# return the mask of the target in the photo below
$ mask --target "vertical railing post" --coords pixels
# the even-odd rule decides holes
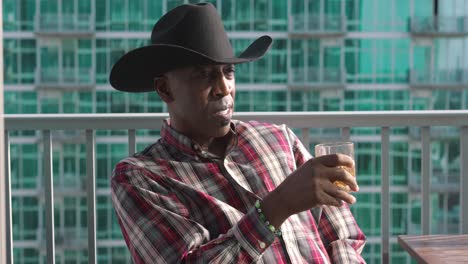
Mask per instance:
[[[461,172],[460,177],[460,206],[461,210],[460,214],[461,224],[461,234],[468,234],[468,126],[466,126],[461,128],[460,143],[460,167],[461,165],[460,172]]]
[[[128,132],[128,144],[129,144],[128,148],[128,152],[129,156],[132,156],[135,152],[136,154],[136,130],[134,129],[129,129]]]
[[[8,255],[12,253],[12,249],[8,249],[8,243],[10,243],[7,232],[8,232],[7,217],[11,216],[11,211],[8,211],[6,199],[9,199],[6,195],[2,198],[3,191],[11,187],[6,184],[6,180],[7,176],[5,171],[1,168],[5,168],[4,164],[5,162],[4,151],[7,146],[8,145],[4,145],[4,136],[3,131],[6,131],[4,121],[3,84],[3,70],[0,70],[0,259],[0,263],[7,263]],[[3,39],[3,13],[2,11],[3,5],[0,4],[0,39],[4,40]],[[3,41],[0,41],[0,69],[4,69],[3,64]],[[6,138],[7,131],[5,135]]]
[[[302,142],[306,149],[310,152],[311,152],[310,145],[310,141],[309,128],[302,128],[301,133],[302,138]]]
[[[7,261],[2,263],[12,264],[14,260],[13,257],[13,240],[12,217],[12,207],[11,184],[11,165],[10,147],[9,134],[6,130],[4,135],[5,139],[4,141],[5,155],[4,161],[5,165],[5,171],[4,169],[5,177],[4,185],[5,193],[5,197],[4,195],[6,212],[5,215],[6,219],[5,228],[6,228],[5,235],[6,253],[5,251],[6,260],[1,261]]]
[[[381,138],[382,142],[381,147],[381,168],[382,180],[381,189],[382,193],[381,202],[381,216],[382,222],[381,226],[382,242],[382,263],[389,263],[389,233],[390,225],[389,221],[390,217],[390,199],[389,190],[390,186],[389,173],[390,154],[389,133],[389,127],[382,127],[382,131]]]
[[[54,198],[53,175],[53,158],[52,139],[50,130],[43,130],[44,146],[44,166],[45,188],[45,198],[46,220],[46,234],[47,256],[47,264],[54,264],[55,262],[54,220]]]
[[[430,186],[430,182],[432,177],[431,158],[430,127],[421,127],[421,141],[422,145],[421,154],[421,191],[421,212],[422,234],[427,236],[430,232],[431,217],[431,213],[430,206],[431,206],[430,199],[430,192],[431,194]]]
[[[95,173],[95,131],[90,129],[86,130],[86,146],[87,158],[86,162],[87,180],[87,196],[88,218],[88,263],[96,264],[96,206]]]

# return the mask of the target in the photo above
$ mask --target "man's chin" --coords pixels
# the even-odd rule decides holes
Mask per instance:
[[[221,123],[219,125],[216,129],[212,130],[214,131],[216,135],[215,137],[222,137],[226,135],[230,132],[231,129],[230,124],[230,120],[228,121],[224,121]]]

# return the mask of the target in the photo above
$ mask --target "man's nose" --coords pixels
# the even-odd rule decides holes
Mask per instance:
[[[231,88],[229,80],[225,78],[224,74],[220,73],[221,74],[217,74],[216,78],[213,79],[212,85],[213,91],[212,89],[212,94],[216,97],[221,98],[231,93]]]

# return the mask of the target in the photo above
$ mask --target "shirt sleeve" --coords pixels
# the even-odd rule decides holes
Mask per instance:
[[[342,207],[327,206],[311,209],[315,219],[319,219],[317,223],[321,238],[333,263],[366,263],[361,254],[366,241],[366,237],[359,227],[347,204],[343,203]],[[295,134],[288,128],[289,137],[293,143],[293,152],[297,167],[299,167],[312,157],[312,156]]]
[[[226,234],[213,238],[205,227],[191,218],[188,209],[171,190],[161,177],[146,169],[129,163],[121,162],[115,168],[111,184],[111,192],[114,209],[124,238],[135,263],[250,263],[256,261],[275,239],[274,235],[261,220],[253,206]]]

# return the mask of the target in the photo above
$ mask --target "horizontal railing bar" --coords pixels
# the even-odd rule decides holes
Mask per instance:
[[[283,123],[291,127],[298,128],[358,127],[368,127],[435,126],[468,126],[468,110],[441,110],[439,111],[389,111],[317,112],[239,112],[234,114],[234,119],[245,120],[254,120],[273,123]],[[92,129],[96,130],[103,129],[107,130],[150,129],[160,129],[163,120],[168,117],[167,113],[149,114],[11,114],[5,115],[5,125],[7,130],[75,130]]]

